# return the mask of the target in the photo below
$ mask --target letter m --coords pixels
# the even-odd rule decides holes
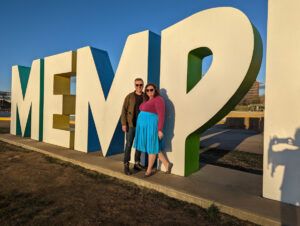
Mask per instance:
[[[102,150],[103,155],[107,156],[123,152],[124,138],[124,134],[121,129],[120,120],[121,111],[124,99],[126,95],[135,90],[134,85],[134,79],[138,77],[143,78],[144,82],[150,81],[158,84],[159,80],[160,44],[160,36],[148,31],[145,31],[128,36],[116,73],[113,72],[108,55],[105,51],[89,47],[82,48],[77,50],[77,74],[76,89],[75,144],[75,150],[86,152],[98,150]]]
[[[43,120],[43,103],[44,63],[44,59],[40,59],[32,61],[32,67],[17,66],[13,66],[12,68],[11,109],[11,116],[10,133],[14,135],[21,135],[25,137],[30,137],[36,140],[42,141],[43,133],[42,134]]]

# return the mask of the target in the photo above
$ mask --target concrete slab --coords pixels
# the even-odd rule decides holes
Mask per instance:
[[[122,155],[118,155],[106,158],[102,157],[99,153],[86,154],[65,148],[15,136],[8,134],[0,134],[0,140],[12,144],[45,154],[83,167],[92,170],[127,181],[134,183],[141,186],[156,190],[174,198],[196,204],[205,208],[209,207],[213,203],[219,207],[220,211],[237,217],[244,220],[248,220],[255,223],[263,225],[300,225],[300,208],[275,201],[266,199],[261,197],[262,185],[262,176],[210,165],[201,164],[199,171],[187,177],[182,177],[174,175],[167,175],[161,172],[156,173],[153,177],[145,179],[142,172],[136,173],[131,176],[127,176],[123,174],[123,164],[121,163]]]
[[[211,128],[202,134],[200,141],[200,147],[204,147],[220,149],[227,150],[235,150],[253,153],[259,154],[263,154],[263,133],[255,131],[238,129],[226,129],[224,125],[218,125]]]

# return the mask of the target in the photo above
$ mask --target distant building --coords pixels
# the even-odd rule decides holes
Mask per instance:
[[[253,102],[258,102],[259,104],[259,92],[260,82],[256,81],[255,81],[253,85],[246,95],[244,97],[240,102],[239,105],[247,105],[255,103]]]
[[[265,102],[265,94],[261,94],[263,95],[260,95],[259,100],[260,98],[260,104],[264,104]]]
[[[11,105],[11,93],[9,92],[4,92],[0,91],[0,111],[10,111]]]

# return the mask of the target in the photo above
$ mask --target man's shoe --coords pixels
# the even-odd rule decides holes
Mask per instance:
[[[139,171],[140,171],[147,169],[140,164],[141,163],[135,163],[134,166],[134,170]]]
[[[129,163],[125,163],[124,166],[124,171],[125,175],[131,175],[131,173],[129,167]]]

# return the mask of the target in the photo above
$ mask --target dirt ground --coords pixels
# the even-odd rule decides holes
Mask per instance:
[[[42,154],[26,150],[15,146],[0,142],[0,219],[1,225],[254,225],[230,216],[219,213],[217,208],[204,209],[197,206],[170,198],[160,193],[119,180],[87,170],[77,166],[54,159]]]

